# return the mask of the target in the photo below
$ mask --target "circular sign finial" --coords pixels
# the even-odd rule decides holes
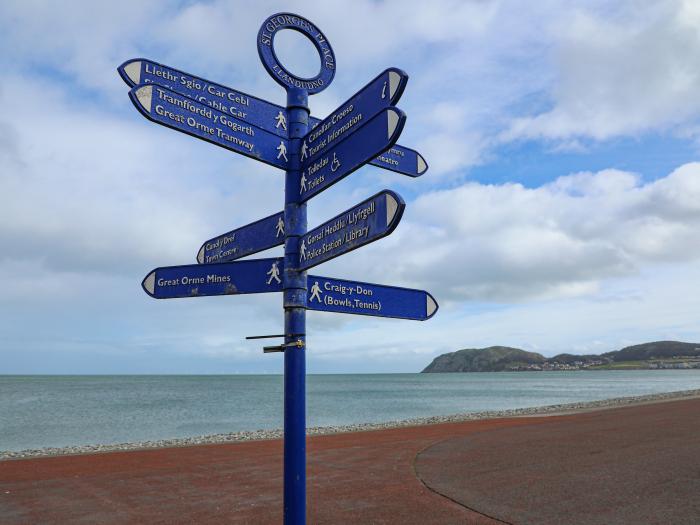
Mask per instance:
[[[273,79],[287,89],[294,88],[306,90],[310,94],[317,94],[330,85],[334,77],[336,64],[334,54],[330,44],[323,33],[316,26],[306,19],[298,15],[290,13],[278,13],[267,18],[260,28],[257,39],[258,53],[264,66]],[[304,78],[296,76],[287,70],[280,62],[274,51],[274,39],[277,32],[283,29],[290,29],[298,31],[311,40],[320,55],[321,67],[319,72],[314,78]]]

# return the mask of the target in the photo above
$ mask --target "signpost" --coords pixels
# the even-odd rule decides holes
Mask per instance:
[[[201,264],[206,264],[232,261],[270,248],[284,244],[285,233],[284,228],[284,213],[280,212],[206,241],[201,247],[197,255],[197,261]]]
[[[123,80],[131,87],[151,83],[159,85],[237,118],[244,120],[260,128],[285,138],[288,137],[286,114],[286,108],[212,81],[142,58],[127,60],[117,69]],[[422,175],[428,169],[427,162],[414,150],[395,144],[391,150],[370,161],[372,165],[409,176],[416,177]],[[312,129],[318,126],[320,119],[309,115],[309,123]],[[406,76],[399,90],[394,93],[395,103],[405,87]]]
[[[278,346],[265,347],[265,351],[284,351],[284,523],[302,525],[306,518],[305,371],[307,310],[420,320],[430,319],[439,308],[434,298],[426,291],[307,275],[305,270],[389,235],[397,227],[406,206],[399,195],[387,189],[307,232],[306,201],[365,164],[371,164],[413,177],[421,176],[429,167],[420,153],[396,144],[407,117],[395,106],[404,91],[408,76],[396,67],[384,71],[322,121],[309,116],[308,95],[321,92],[334,80],[336,58],[325,34],[306,18],[290,13],[278,13],[265,20],[257,35],[258,55],[269,74],[288,91],[286,108],[143,58],[128,60],[117,69],[131,89],[129,95],[136,108],[149,120],[268,164],[285,170],[285,210],[206,241],[196,255],[199,264],[156,268],[141,283],[146,294],[159,299],[274,292],[282,292],[284,315],[284,342]],[[321,68],[314,78],[297,77],[280,64],[273,49],[276,34],[283,29],[296,30],[310,39],[320,56]],[[237,259],[284,244],[284,258]]]
[[[282,258],[271,258],[230,263],[161,267],[150,272],[143,280],[142,287],[147,294],[157,299],[199,297],[274,292],[282,291],[281,278],[284,264]],[[308,300],[307,309],[321,311],[417,320],[427,320],[439,309],[434,297],[425,291],[309,275],[307,288]]]
[[[300,254],[300,269],[305,270],[377,240],[390,234],[397,227],[402,216],[405,204],[399,195],[389,190],[385,190],[355,206],[305,234],[301,239]]]
[[[145,84],[134,87],[129,93],[131,99],[136,108],[149,120],[201,139],[283,169],[287,168],[289,142],[285,139],[256,127],[243,121],[176,93],[166,88],[152,84]]]
[[[285,108],[242,92],[146,59],[133,59],[125,62],[117,69],[123,79],[131,88],[143,84],[156,84],[169,89],[257,127],[285,138],[288,137]]]
[[[309,285],[309,298],[307,308],[312,310],[416,320],[426,320],[432,317],[439,307],[433,296],[425,291],[360,282],[350,281],[309,275],[308,279]]]
[[[397,145],[396,144],[388,150],[378,156],[371,164],[378,166],[413,177],[418,177],[427,171],[428,167],[427,162],[417,151]]]
[[[141,283],[145,292],[152,297],[159,299],[275,292],[282,291],[283,258],[271,258],[216,264],[171,266],[158,268],[149,273]]]
[[[307,166],[326,153],[338,142],[355,131],[359,127],[376,115],[383,109],[390,107],[397,103],[404,90],[408,77],[404,72],[395,68],[390,68],[383,72],[330,114],[327,118],[321,121],[309,131],[302,143],[302,157],[308,151],[307,159],[302,159],[303,165]]]
[[[397,108],[391,107],[384,110],[329,149],[323,156],[315,155],[314,149],[303,141],[301,147],[302,173],[300,189],[300,196],[302,203],[345,177],[394,144],[402,131],[406,118],[402,111]],[[305,160],[305,153],[308,149],[311,160]],[[321,142],[317,147],[321,147],[325,143]]]

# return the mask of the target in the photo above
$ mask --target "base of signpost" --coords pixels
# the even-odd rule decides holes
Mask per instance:
[[[284,392],[285,396],[284,407],[284,523],[288,525],[301,525],[306,523],[306,476],[305,375],[305,348],[292,347],[284,350]]]

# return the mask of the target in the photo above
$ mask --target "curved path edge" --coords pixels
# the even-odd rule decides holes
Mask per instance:
[[[700,478],[696,475],[700,470],[700,417],[700,399],[688,399],[549,418],[549,424],[525,425],[486,430],[468,435],[454,436],[432,443],[420,451],[415,458],[415,474],[431,490],[470,509],[506,523],[521,524],[668,524],[696,524],[700,522]]]

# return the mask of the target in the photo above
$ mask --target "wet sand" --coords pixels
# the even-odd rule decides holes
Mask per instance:
[[[636,523],[700,523],[700,398],[688,398],[562,415],[487,419],[314,436],[308,439],[309,523]],[[0,522],[5,523],[280,523],[282,518],[282,443],[279,439],[0,461]]]

